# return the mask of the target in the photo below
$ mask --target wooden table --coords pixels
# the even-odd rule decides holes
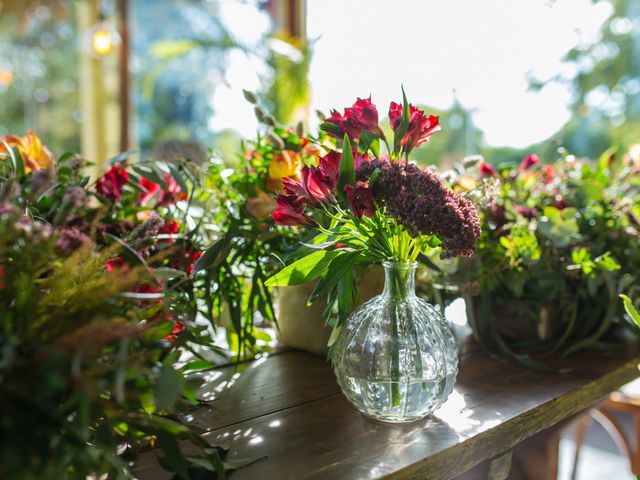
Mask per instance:
[[[408,425],[392,425],[373,422],[358,413],[341,394],[329,366],[323,358],[297,351],[286,351],[235,367],[229,366],[206,372],[207,382],[201,394],[211,403],[193,411],[186,419],[210,430],[206,435],[212,442],[232,440],[228,458],[263,456],[263,458],[228,475],[230,479],[359,479],[392,478],[437,480],[450,479],[489,459],[505,457],[508,470],[508,452],[521,441],[580,412],[639,375],[640,347],[630,344],[605,352],[583,351],[553,365],[572,369],[569,373],[546,373],[525,368],[511,361],[492,360],[468,341],[463,348],[457,386],[447,402],[430,418]],[[139,463],[137,474],[143,480],[169,478],[155,463],[152,453]]]

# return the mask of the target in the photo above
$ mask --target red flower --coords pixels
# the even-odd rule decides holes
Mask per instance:
[[[163,287],[159,285],[154,285],[146,282],[134,287],[133,291],[137,293],[148,294],[158,294],[163,292]],[[153,302],[156,303],[162,300],[158,298]]]
[[[544,177],[543,182],[544,184],[548,184],[552,182],[555,177],[555,171],[552,165],[546,165],[543,167]]]
[[[345,133],[353,140],[357,141],[364,132],[368,132],[381,139],[384,135],[378,124],[378,112],[370,97],[367,99],[360,99],[359,97],[352,107],[344,109],[344,114],[342,115],[336,110],[331,110],[331,116],[325,119],[324,129],[331,135],[341,139]]]
[[[487,176],[499,177],[499,175],[496,169],[486,162],[481,162],[478,168],[481,175],[486,177]]]
[[[187,271],[190,276],[193,272],[194,266],[196,261],[202,256],[203,252],[201,251],[195,251],[191,253],[188,253],[184,256],[188,259],[188,263]]]
[[[363,216],[372,217],[375,212],[375,202],[373,194],[369,188],[367,182],[357,182],[355,187],[350,185],[345,185],[345,190],[351,208],[356,217],[360,218]]]
[[[317,224],[312,218],[304,214],[305,202],[303,197],[296,195],[278,195],[276,199],[278,207],[272,216],[276,224],[280,225],[299,226],[306,225],[313,226]],[[285,182],[285,189],[287,184]]]
[[[539,157],[535,154],[531,154],[527,156],[526,156],[521,162],[518,168],[518,172],[521,172],[527,170],[532,167],[532,166],[537,164],[541,162],[540,161]]]
[[[172,220],[165,221],[164,225],[160,228],[158,232],[159,234],[174,235],[179,232],[180,225],[178,221],[172,219]],[[168,238],[165,240],[169,243],[174,242],[174,238]]]
[[[407,152],[427,141],[431,135],[441,130],[438,116],[432,115],[427,115],[421,110],[410,104],[410,122],[406,132],[403,133],[399,143],[402,148]],[[391,101],[389,112],[389,117],[392,129],[396,131],[399,127],[401,123],[403,112],[403,106]]]
[[[160,184],[151,181],[143,177],[140,179],[140,184],[146,191],[141,193],[137,201],[142,205],[145,205],[151,198],[156,197],[157,201],[156,206],[160,207],[175,203],[180,200],[183,200],[187,198],[186,192],[182,192],[181,188],[173,177],[168,173],[164,173],[164,179],[167,186],[167,190],[163,190]]]
[[[178,335],[179,335],[183,332],[185,325],[184,323],[180,321],[176,321],[173,326],[172,333],[164,337],[163,340],[167,341],[171,341],[176,339]]]
[[[117,258],[110,260],[107,261],[105,265],[105,270],[108,272],[112,272],[115,270],[123,269],[124,271],[128,271],[128,267],[125,261],[121,257],[117,257]]]
[[[4,289],[4,281],[5,271],[4,266],[1,262],[0,265],[0,291]]]
[[[128,174],[126,170],[119,165],[114,165],[99,178],[96,183],[96,191],[101,195],[109,199],[114,202],[117,202],[121,200],[122,189],[128,180]]]

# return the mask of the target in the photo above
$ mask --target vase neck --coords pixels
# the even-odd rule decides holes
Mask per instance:
[[[405,264],[390,262],[384,262],[383,265],[385,273],[385,285],[383,295],[392,299],[401,300],[415,296],[415,272],[417,267],[417,263]]]

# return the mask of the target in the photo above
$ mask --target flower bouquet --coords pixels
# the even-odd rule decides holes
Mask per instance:
[[[337,140],[336,147],[319,159],[318,164],[303,167],[299,178],[283,178],[284,192],[276,197],[278,208],[272,215],[277,224],[310,227],[317,230],[315,236],[301,245],[294,256],[295,260],[266,282],[271,286],[293,285],[318,280],[309,302],[328,295],[327,311],[333,330],[330,340],[333,366],[344,395],[364,414],[384,421],[405,422],[424,418],[451,393],[457,370],[457,356],[455,342],[441,315],[425,301],[415,296],[413,280],[417,260],[426,252],[439,249],[442,257],[467,256],[472,255],[480,230],[478,214],[473,204],[452,190],[434,173],[409,163],[410,152],[440,129],[437,117],[427,115],[408,103],[405,96],[402,104],[391,103],[389,115],[394,136],[390,145],[378,123],[378,111],[369,99],[360,99],[342,114],[334,111],[320,127]],[[358,303],[354,266],[382,263],[386,274],[384,292],[358,308],[349,316],[350,307]],[[385,146],[386,154],[381,154],[381,146]]]
[[[453,181],[454,188],[473,188],[468,194],[476,199],[481,211],[483,231],[473,258],[462,260],[455,265],[443,265],[442,269],[447,272],[441,283],[457,285],[466,298],[468,317],[477,339],[491,352],[510,355],[529,365],[541,367],[531,356],[559,352],[567,354],[586,347],[606,344],[605,336],[616,323],[628,324],[618,294],[627,291],[633,298],[638,299],[638,273],[640,266],[640,175],[640,162],[631,155],[618,155],[612,150],[604,153],[598,161],[579,159],[561,150],[561,159],[544,165],[535,154],[529,155],[516,167],[495,168],[484,161],[462,170]]]
[[[189,207],[194,194],[183,176],[189,171],[179,165],[127,164],[124,157],[115,158],[94,184],[82,172],[87,163],[75,155],[63,154],[57,161],[32,131],[26,137],[8,136],[0,140],[0,379],[1,435],[8,440],[0,446],[0,477],[13,479],[114,477],[133,478],[130,470],[140,450],[153,448],[162,466],[186,479],[199,468],[223,474],[224,451],[200,438],[200,431],[169,418],[197,403],[196,391],[201,381],[188,375],[213,365],[197,353],[198,347],[216,351],[209,328],[198,321],[204,306],[204,265]],[[188,455],[177,446],[184,440],[192,447]]]

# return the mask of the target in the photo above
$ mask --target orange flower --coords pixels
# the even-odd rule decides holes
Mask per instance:
[[[54,166],[55,162],[52,154],[49,150],[41,141],[31,128],[26,135],[21,137],[14,135],[7,135],[2,140],[11,147],[17,148],[23,159],[25,172],[37,171],[43,168],[50,168]],[[0,153],[7,153],[6,146],[0,142]]]
[[[302,160],[299,154],[293,151],[288,150],[284,150],[281,152],[275,153],[269,165],[268,173],[268,177],[266,181],[266,188],[272,192],[279,192],[283,187],[282,178],[289,177],[296,179],[300,179],[300,172],[302,165]]]
[[[272,213],[276,210],[277,206],[275,198],[271,195],[263,191],[259,191],[257,196],[247,200],[247,210],[252,216],[259,220],[264,220],[271,216]]]

